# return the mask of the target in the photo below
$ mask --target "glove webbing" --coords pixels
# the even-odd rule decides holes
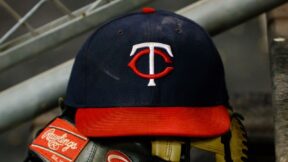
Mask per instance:
[[[223,135],[219,137],[207,139],[194,140],[190,143],[192,148],[193,147],[214,153],[215,153],[216,162],[247,162],[247,158],[248,158],[247,154],[248,150],[247,143],[247,134],[241,121],[242,117],[238,114],[234,113],[231,116],[231,126],[230,131]],[[185,142],[173,141],[153,141],[152,144],[152,154],[170,162],[181,162],[181,152],[183,152],[181,145],[185,144]],[[186,160],[188,157],[190,155],[186,155]]]

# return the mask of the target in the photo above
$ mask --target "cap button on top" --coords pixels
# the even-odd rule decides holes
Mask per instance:
[[[148,7],[144,7],[146,8],[142,8],[142,13],[147,14],[154,13],[156,10],[154,8]]]

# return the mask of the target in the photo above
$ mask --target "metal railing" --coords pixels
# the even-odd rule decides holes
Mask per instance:
[[[97,0],[87,5],[72,12],[59,0],[40,0],[24,17],[20,18],[19,14],[14,10],[3,0],[0,0],[5,7],[13,17],[17,18],[18,22],[1,38],[0,47],[0,72],[20,62],[39,54],[44,51],[60,45],[66,41],[78,36],[84,32],[98,25],[106,20],[117,16],[122,13],[129,11],[146,3],[152,0]],[[65,15],[41,27],[34,29],[27,21],[40,7],[42,5],[48,1],[52,1],[55,6],[61,10]],[[22,25],[28,27],[30,32],[12,40],[7,39]]]
[[[69,8],[59,0],[39,0],[22,18],[19,13],[15,10],[4,0],[0,0],[0,4],[10,15],[16,19],[17,23],[6,32],[0,39],[0,45],[4,44],[12,34],[16,32],[22,25],[27,28],[29,32],[35,32],[35,29],[32,27],[33,26],[26,21],[37,12],[43,5],[49,1],[51,1],[55,6],[58,9],[66,15],[68,15],[71,19],[75,18],[71,10],[67,9]],[[86,11],[83,12],[89,12],[96,8],[105,2],[107,3],[106,1],[102,0],[97,0],[89,5],[92,6]]]

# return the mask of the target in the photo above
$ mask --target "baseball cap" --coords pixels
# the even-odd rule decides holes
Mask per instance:
[[[76,109],[75,124],[80,132],[89,137],[113,137],[136,136],[166,136],[189,137],[210,137],[220,135],[228,131],[230,124],[230,119],[227,108],[229,104],[224,75],[224,71],[221,59],[211,39],[205,30],[193,21],[169,11],[157,10],[147,8],[142,11],[128,14],[117,18],[99,27],[84,44],[76,57],[68,85],[65,104]]]

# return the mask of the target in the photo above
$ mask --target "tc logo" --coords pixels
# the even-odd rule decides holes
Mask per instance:
[[[144,78],[149,79],[148,87],[149,86],[156,86],[155,79],[163,77],[169,73],[173,70],[173,67],[166,67],[162,72],[155,74],[155,69],[154,64],[155,66],[154,57],[155,59],[155,54],[161,56],[167,64],[168,63],[172,63],[170,57],[173,57],[173,55],[171,51],[171,47],[168,45],[162,43],[154,42],[144,42],[146,43],[142,43],[134,45],[133,44],[132,52],[131,50],[130,56],[136,55],[135,56],[129,63],[128,66],[139,76]],[[144,55],[146,55],[149,54],[149,74],[145,74],[141,72],[137,69],[136,64],[139,58],[143,56]],[[164,49],[168,54],[169,56],[160,50],[156,49],[155,48],[155,47]],[[135,54],[136,51],[140,48],[146,48],[144,47],[148,47],[148,50],[147,48],[142,50]]]

